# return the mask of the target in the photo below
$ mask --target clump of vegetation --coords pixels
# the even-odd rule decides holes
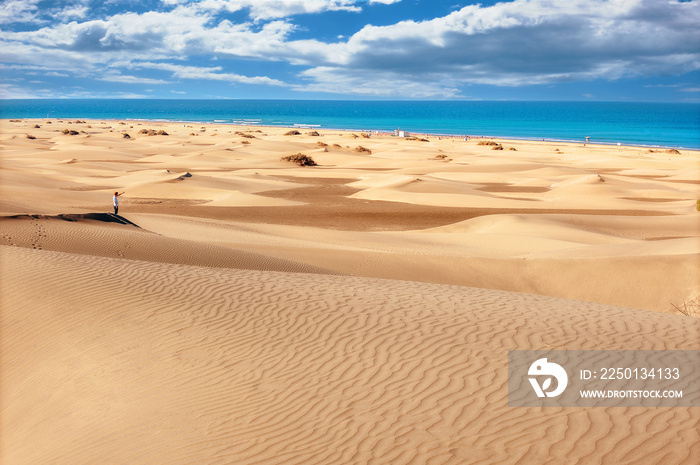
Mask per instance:
[[[285,136],[300,135],[301,133],[299,131],[295,130],[291,130],[284,134]]]
[[[343,147],[339,144],[333,144],[333,147],[340,149]]]
[[[318,141],[317,144],[320,147],[326,147],[329,145],[323,142],[319,141]]]
[[[368,133],[361,133],[361,136],[364,138],[369,138],[367,139],[371,138],[371,135]]]
[[[362,146],[359,146],[355,148],[355,151],[361,153],[366,153],[371,155],[372,153],[373,152],[369,149]]]
[[[40,127],[37,123],[36,125],[35,123],[34,128],[40,128]]]
[[[310,136],[320,136],[320,134],[316,131],[315,130],[310,132],[307,134]]]
[[[429,140],[424,138],[414,137],[416,136],[409,136],[411,137],[406,137],[405,140],[417,141],[424,142],[429,142]]]
[[[123,133],[122,136],[123,138],[127,139],[131,139],[131,136],[127,133]]]
[[[439,154],[435,156],[435,159],[442,160],[446,159],[447,157],[448,159],[447,155],[443,154]]]
[[[16,119],[13,119],[9,120],[9,122],[22,122],[22,120]]]
[[[124,122],[119,122],[120,125],[126,125],[126,123]]]
[[[32,140],[36,139],[36,137],[32,135],[28,134],[26,134],[26,138]]]
[[[300,166],[316,166],[317,164],[312,158],[306,155],[301,153],[291,155],[287,156],[281,158],[282,161],[286,161],[295,163]]]
[[[235,134],[245,138],[253,139],[257,139],[256,138],[255,136],[251,134],[247,134],[240,131],[236,131]]]
[[[359,136],[356,134],[352,133],[351,136],[355,139],[357,139]]]
[[[74,130],[64,129],[62,133],[62,134],[67,135],[78,135],[79,133],[78,131]]]
[[[682,303],[683,304],[678,305],[671,303],[675,310],[682,314],[686,316],[695,317],[700,316],[700,297],[698,297]]]
[[[74,122],[77,124],[82,124],[86,123],[85,121],[77,120]]]
[[[489,140],[487,141],[479,141],[477,144],[477,145],[482,146],[496,146],[500,145],[498,143],[494,141]]]
[[[514,147],[510,147],[509,150],[512,151],[516,151],[518,150]]]
[[[681,155],[681,152],[675,149],[660,150],[656,150],[650,149],[647,151],[650,153],[665,153]]]
[[[160,135],[168,136],[169,134],[163,130],[158,130],[158,131],[151,129],[142,129],[137,133],[140,134],[144,134],[149,136],[153,136]]]
[[[502,145],[498,144],[494,146],[493,145],[492,150],[504,150],[504,147]]]
[[[241,142],[241,144],[246,145],[252,144],[250,143],[252,142],[245,140]]]

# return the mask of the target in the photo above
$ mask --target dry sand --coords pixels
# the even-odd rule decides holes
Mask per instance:
[[[315,463],[698,463],[700,411],[692,408],[507,408],[507,351],[511,349],[700,349],[700,320],[679,313],[699,314],[700,213],[696,210],[700,180],[699,152],[502,140],[503,152],[460,139],[428,137],[429,142],[338,131],[286,136],[288,129],[109,121],[5,120],[0,123],[0,317],[0,462],[16,464]],[[319,166],[302,168],[279,159],[300,152],[313,157]],[[119,217],[110,214],[113,191],[123,191]],[[138,135],[141,129],[165,130],[169,135]]]

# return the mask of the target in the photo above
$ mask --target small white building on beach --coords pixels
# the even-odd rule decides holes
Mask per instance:
[[[396,129],[394,133],[395,136],[404,138],[410,136],[410,132],[409,131],[405,131],[398,129]]]

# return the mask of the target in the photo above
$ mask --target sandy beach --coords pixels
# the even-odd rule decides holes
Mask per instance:
[[[168,463],[315,464],[501,463],[694,464],[700,455],[699,410],[694,408],[508,408],[507,351],[517,349],[700,349],[700,196],[700,151],[417,135],[410,138],[338,130],[101,120],[1,120],[0,126],[0,462],[16,464]],[[281,158],[298,153],[311,157],[316,166],[301,166]],[[119,215],[112,214],[112,194],[121,191]]]

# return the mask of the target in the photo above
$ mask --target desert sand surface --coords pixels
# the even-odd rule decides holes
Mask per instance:
[[[316,464],[417,463],[696,463],[700,452],[698,408],[508,408],[507,403],[507,352],[514,349],[700,349],[700,214],[696,208],[700,178],[700,152],[549,142],[495,140],[504,150],[480,143],[493,140],[422,136],[409,140],[386,134],[298,129],[221,125],[127,121],[42,120],[0,121],[0,462],[16,464],[168,463]],[[280,158],[299,153],[312,157],[317,166],[298,166]],[[112,214],[112,192],[121,191],[119,216]]]

